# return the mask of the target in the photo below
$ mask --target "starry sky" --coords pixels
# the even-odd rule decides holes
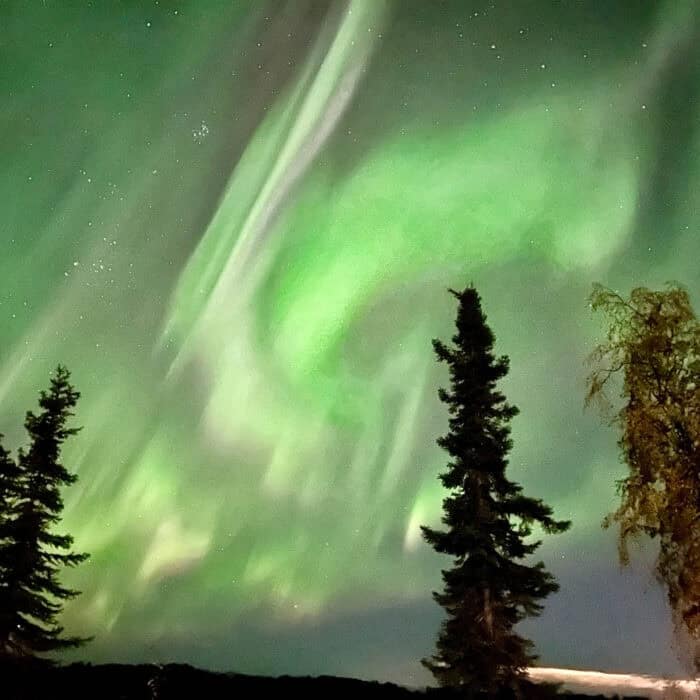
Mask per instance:
[[[603,332],[586,301],[595,280],[623,291],[679,279],[698,298],[700,10],[694,0],[458,0],[131,0],[118,3],[8,0],[0,1],[0,427],[11,449],[22,444],[21,420],[58,361],[68,364],[82,396],[77,420],[85,429],[66,449],[65,459],[81,480],[66,492],[65,526],[93,558],[65,579],[85,592],[67,606],[63,621],[71,632],[94,634],[96,642],[70,657],[98,661],[184,661],[211,668],[270,674],[332,673],[420,685],[430,679],[417,660],[431,651],[442,613],[429,596],[447,562],[421,542],[418,525],[438,522],[442,492],[436,477],[446,460],[434,442],[448,418],[435,393],[445,376],[433,359],[430,339],[450,335],[455,309],[445,287],[476,283],[501,352],[511,357],[511,372],[502,388],[522,412],[514,421],[510,476],[575,523],[569,533],[547,539],[539,554],[562,584],[541,618],[522,625],[537,645],[543,665],[660,674],[678,672],[664,595],[649,573],[653,551],[643,545],[629,570],[617,567],[614,532],[600,530],[600,520],[615,505],[614,480],[622,475],[613,432],[583,408],[587,355]]]

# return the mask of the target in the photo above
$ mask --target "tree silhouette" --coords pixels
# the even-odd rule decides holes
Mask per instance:
[[[13,557],[15,553],[12,547],[14,540],[14,510],[18,495],[20,470],[9,452],[0,443],[0,640],[4,640],[9,634],[16,622],[12,614],[9,596],[9,576],[14,564]],[[0,643],[0,657],[6,653],[4,641]],[[0,441],[5,437],[0,434]]]
[[[432,594],[447,614],[438,638],[436,654],[423,662],[442,686],[460,687],[469,692],[492,694],[507,687],[517,692],[524,681],[524,669],[534,661],[531,642],[518,635],[513,628],[524,617],[538,615],[543,607],[538,601],[559,588],[541,561],[532,565],[519,562],[538,549],[540,542],[525,542],[536,523],[547,533],[564,532],[571,523],[553,520],[551,508],[523,494],[521,486],[506,479],[507,455],[511,447],[509,422],[518,412],[496,388],[496,383],[508,374],[508,357],[495,358],[493,351],[494,337],[486,322],[478,292],[471,286],[460,292],[450,290],[459,302],[453,348],[436,339],[432,345],[439,361],[448,364],[451,390],[439,389],[439,398],[449,407],[449,432],[437,442],[452,458],[440,479],[449,494],[443,501],[443,531],[422,527],[425,539],[436,551],[454,557],[454,567],[443,571],[444,591]]]
[[[24,423],[31,442],[27,450],[20,450],[15,462],[4,449],[0,453],[0,485],[4,498],[0,515],[0,658],[21,658],[82,644],[86,639],[62,636],[63,629],[56,621],[62,609],[62,601],[77,596],[78,592],[60,585],[58,575],[63,567],[76,565],[85,560],[89,555],[69,551],[73,541],[71,536],[55,534],[52,529],[60,520],[63,504],[59,488],[76,482],[77,477],[69,472],[59,461],[63,442],[80,429],[66,427],[79,396],[70,383],[70,374],[65,367],[59,366],[52,377],[49,391],[40,392],[40,413],[28,412]]]
[[[621,505],[602,522],[605,528],[615,523],[619,526],[619,556],[623,565],[629,562],[628,541],[643,536],[659,539],[659,551],[656,567],[657,578],[665,585],[680,642],[690,642],[693,669],[700,672],[700,471],[700,325],[693,312],[687,292],[679,285],[668,285],[665,291],[652,291],[644,287],[634,289],[628,299],[601,285],[595,285],[590,300],[592,309],[604,311],[608,324],[607,339],[595,348],[589,359],[595,366],[589,378],[586,402],[598,401],[611,422],[621,431],[619,442],[622,460],[628,465],[629,474],[616,483]],[[610,378],[622,378],[621,391],[622,406],[614,412],[606,393]]]

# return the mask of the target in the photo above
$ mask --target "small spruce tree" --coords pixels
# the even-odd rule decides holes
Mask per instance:
[[[448,434],[438,439],[438,443],[452,458],[440,479],[449,494],[443,501],[445,531],[422,526],[424,538],[438,552],[455,558],[453,567],[442,572],[444,591],[434,593],[434,598],[448,613],[438,637],[436,654],[422,661],[441,686],[458,687],[470,693],[495,693],[508,688],[518,692],[523,683],[525,669],[537,658],[532,651],[533,643],[514,632],[515,625],[527,616],[539,615],[543,606],[538,602],[559,587],[542,562],[529,564],[522,561],[537,549],[541,541],[526,541],[536,523],[547,533],[562,533],[571,523],[552,519],[552,509],[539,500],[525,496],[520,485],[506,479],[507,455],[512,447],[509,422],[518,412],[495,386],[508,373],[509,358],[493,356],[494,337],[486,321],[477,291],[471,286],[460,292],[450,290],[459,303],[452,348],[437,339],[432,342],[437,358],[449,367],[451,389],[439,389],[439,398],[447,405],[450,414]]]
[[[0,488],[4,499],[0,516],[0,659],[8,660],[34,657],[34,655],[81,645],[86,639],[63,636],[63,629],[56,620],[63,608],[62,601],[77,596],[78,592],[62,586],[57,578],[63,567],[76,565],[84,561],[89,555],[70,551],[73,540],[70,535],[53,533],[53,528],[60,520],[63,507],[60,488],[75,482],[77,478],[61,464],[60,456],[63,443],[80,429],[66,426],[79,397],[70,383],[70,372],[60,365],[54,374],[49,391],[40,393],[40,413],[28,412],[24,423],[31,442],[27,450],[20,450],[15,463],[4,449],[0,453]]]
[[[16,501],[18,485],[19,469],[11,455],[0,442],[0,640],[4,640],[12,629],[13,617],[10,610],[9,599],[9,574],[13,567],[13,550],[11,546],[14,534],[13,523],[14,506]],[[4,655],[4,647],[0,645],[0,657]],[[1,434],[0,441],[4,438]]]

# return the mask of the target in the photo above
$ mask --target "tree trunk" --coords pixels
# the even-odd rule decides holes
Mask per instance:
[[[494,635],[493,632],[493,612],[491,603],[490,590],[487,586],[484,590],[484,618],[489,637],[493,640]]]

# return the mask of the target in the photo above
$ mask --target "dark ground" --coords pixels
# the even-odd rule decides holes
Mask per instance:
[[[274,678],[209,672],[184,665],[104,665],[74,664],[67,666],[54,666],[3,667],[0,671],[0,699],[5,700],[30,700],[59,699],[84,700],[160,700],[192,698],[198,700],[265,698],[349,698],[364,700],[436,700],[459,697],[447,690],[429,689],[425,691],[411,690],[391,684],[325,676],[317,677],[284,677]],[[532,696],[541,700],[554,698],[554,690],[532,685]],[[564,700],[591,700],[605,696],[589,696],[563,693],[558,696]]]

